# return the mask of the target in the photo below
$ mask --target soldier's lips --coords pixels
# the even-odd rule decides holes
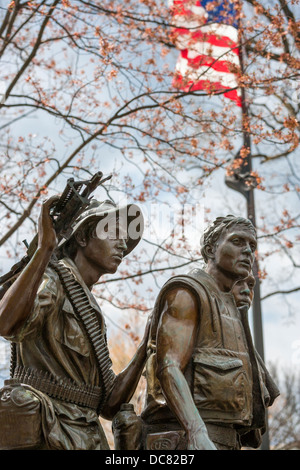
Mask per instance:
[[[122,262],[123,258],[123,256],[118,254],[115,254],[111,257],[119,261],[120,262]]]
[[[249,260],[240,260],[239,263],[248,268],[251,268],[251,264]]]
[[[245,306],[250,307],[251,303],[250,300],[242,300],[238,302],[238,307],[243,307]]]

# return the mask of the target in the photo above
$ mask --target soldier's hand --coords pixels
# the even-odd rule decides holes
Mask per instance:
[[[149,339],[150,327],[151,327],[152,319],[152,315],[150,315],[147,320],[145,328],[143,337],[143,341],[147,343]]]
[[[217,450],[217,449],[214,444],[210,439],[206,430],[202,428],[191,434],[188,436],[187,449],[188,450]]]
[[[53,196],[43,202],[39,218],[38,227],[38,246],[43,249],[54,250],[57,245],[57,238],[52,219],[50,215],[50,210],[53,205],[59,198],[59,196]]]

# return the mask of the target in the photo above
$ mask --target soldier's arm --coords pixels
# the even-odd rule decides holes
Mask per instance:
[[[199,318],[197,301],[195,297],[189,290],[180,288],[169,291],[165,298],[165,302],[158,327],[157,338],[157,376],[160,381],[161,386],[168,405],[178,419],[186,433],[188,440],[188,449],[197,449],[216,450],[215,446],[209,439],[205,425],[194,403],[192,395],[188,384],[184,376],[184,371],[191,358],[197,334]]]
[[[0,303],[0,335],[8,337],[14,335],[27,319],[30,314],[34,304],[35,297],[46,267],[57,244],[56,235],[49,212],[50,208],[54,201],[59,197],[54,196],[43,203],[39,221],[39,234],[38,247],[31,260],[26,266],[19,276],[5,294]]]

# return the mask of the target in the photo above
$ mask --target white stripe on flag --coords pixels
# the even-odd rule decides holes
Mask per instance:
[[[191,18],[188,20],[183,16],[175,15],[172,20],[172,25],[178,28],[186,29],[190,32],[192,33],[200,30],[206,21],[205,11],[204,11],[202,16],[201,17]]]
[[[194,68],[189,67],[188,62],[186,59],[180,56],[177,62],[176,66],[176,70],[183,76],[185,80],[189,81],[193,81],[195,83],[200,80],[208,80],[211,82],[220,82],[224,87],[233,88],[237,88],[238,84],[236,75],[231,73],[218,72],[211,68],[206,66],[201,66],[195,70]]]
[[[206,33],[216,34],[216,35],[230,38],[233,42],[237,43],[238,41],[238,30],[234,27],[233,26],[219,23],[210,23],[202,26],[200,29],[201,32]]]
[[[236,28],[230,25],[223,24],[219,23],[211,23],[205,24],[205,9],[202,15],[199,19],[194,18],[189,20],[182,16],[176,15],[173,17],[172,24],[181,29],[186,29],[190,33],[200,31],[203,33],[214,34],[221,37],[226,37],[230,38],[233,42],[238,43],[238,32]]]
[[[238,66],[240,65],[239,57],[230,49],[224,47],[214,46],[208,43],[204,42],[198,42],[189,46],[188,56],[191,60],[200,55],[210,56],[212,58],[216,60],[220,60],[229,62]],[[187,47],[183,49],[188,49]]]

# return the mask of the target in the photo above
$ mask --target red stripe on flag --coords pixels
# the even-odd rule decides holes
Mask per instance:
[[[242,107],[242,100],[240,95],[238,95],[237,90],[231,90],[224,93],[224,96],[234,101],[235,101],[237,106]]]
[[[190,30],[182,28],[177,28],[173,31],[175,35],[190,35],[191,38],[189,42],[192,44],[198,42],[207,42],[213,45],[220,47],[226,47],[231,48],[233,52],[239,55],[239,52],[237,47],[237,43],[228,37],[224,36],[219,36],[214,34],[208,33],[204,33],[200,31],[195,32],[191,32]]]
[[[181,56],[188,61],[188,65],[193,68],[196,69],[201,66],[207,66],[217,71],[227,73],[237,73],[237,67],[230,62],[213,58],[209,56],[205,55],[199,55],[193,58],[188,57],[188,51],[190,50],[186,49],[181,51]]]
[[[184,91],[192,91],[201,90],[211,94],[221,93],[241,107],[241,100],[238,89],[232,89],[227,85],[235,82],[234,77],[227,74],[239,75],[238,59],[240,55],[237,40],[237,31],[227,27],[227,21],[222,28],[223,17],[219,12],[219,2],[213,2],[202,5],[200,0],[173,0],[171,11],[175,25],[177,20],[177,26],[172,31],[173,38],[178,41],[177,47],[180,51],[181,58],[186,60],[178,62],[176,74],[172,85]],[[197,80],[197,68],[201,75],[204,79]],[[207,67],[207,78],[205,78],[206,69],[200,69],[200,67]],[[216,8],[215,12],[211,13],[212,8]],[[232,13],[230,8],[228,13]],[[196,78],[191,80],[191,76]]]
[[[173,6],[171,8],[172,15],[181,16],[189,16],[192,14],[191,10],[185,8],[187,7],[183,4],[186,2],[178,2],[174,1],[173,4]]]
[[[232,90],[228,90],[228,87],[223,86],[220,82],[212,82],[208,80],[199,80],[195,82],[191,81],[191,80],[187,82],[178,72],[173,80],[172,85],[177,88],[181,89],[181,90],[186,92],[193,91],[198,91],[202,90],[209,94],[221,93],[228,98],[236,102],[236,103],[240,108],[242,105],[241,98],[238,94],[236,89]]]

